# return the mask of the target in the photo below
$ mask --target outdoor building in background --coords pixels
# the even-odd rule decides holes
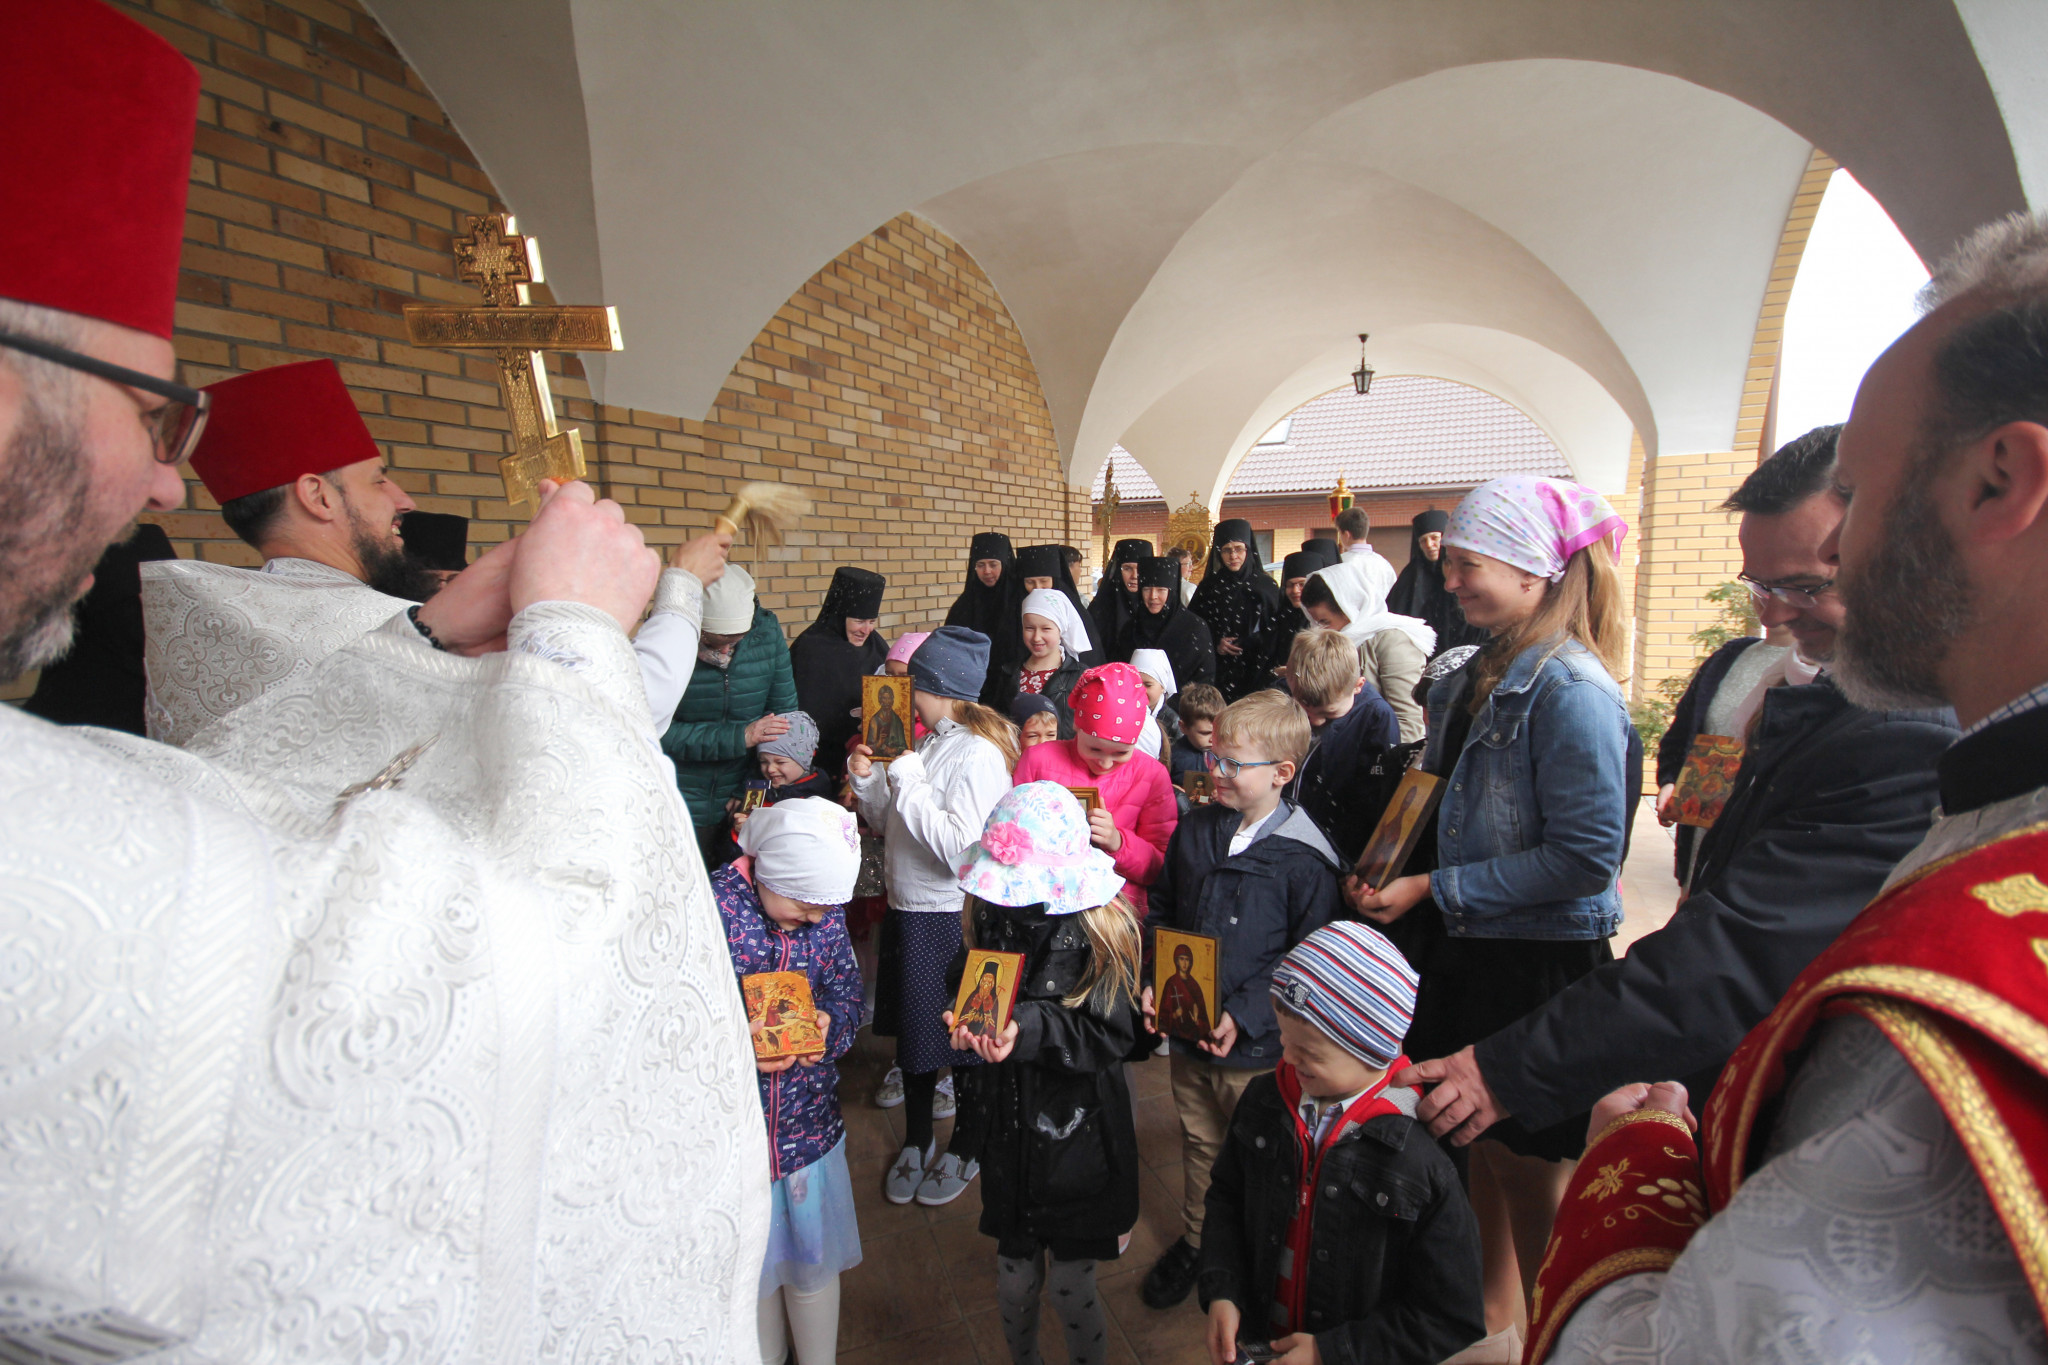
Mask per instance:
[[[1255,528],[1261,562],[1274,563],[1313,535],[1334,535],[1328,498],[1341,476],[1372,521],[1372,545],[1398,568],[1409,560],[1409,522],[1420,511],[1452,508],[1465,493],[1486,479],[1511,473],[1572,477],[1564,455],[1534,421],[1511,404],[1473,387],[1417,374],[1378,377],[1366,397],[1342,388],[1308,402],[1270,429],[1245,455],[1230,479],[1218,519],[1245,518]],[[1120,498],[1113,538],[1147,537],[1163,545],[1170,500],[1133,456],[1119,444],[1096,472],[1091,496],[1099,508],[1111,470]],[[1190,491],[1170,490],[1172,507],[1187,502]]]

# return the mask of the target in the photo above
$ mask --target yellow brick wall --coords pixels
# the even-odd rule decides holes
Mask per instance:
[[[202,89],[176,342],[187,383],[322,355],[334,358],[401,483],[423,508],[471,516],[473,543],[492,544],[515,529],[494,469],[508,442],[493,362],[407,346],[401,309],[410,301],[477,301],[455,275],[451,241],[467,215],[506,208],[441,108],[365,10],[345,0],[117,0],[123,9],[168,37],[200,68]],[[762,599],[794,629],[808,619],[835,563],[861,563],[891,576],[884,627],[935,625],[964,580],[966,540],[980,528],[1004,528],[1019,545],[1058,540],[1087,547],[1087,491],[1066,486],[1047,409],[1025,344],[993,286],[964,250],[930,225],[902,215],[855,243],[796,292],[745,351],[705,420],[596,405],[575,358],[548,358],[558,409],[584,432],[593,480],[660,544],[703,530],[737,483],[764,478],[805,485],[820,511],[784,548],[740,552],[761,583]],[[229,534],[201,486],[189,477],[186,507],[156,516],[184,555],[247,564],[257,557]]]

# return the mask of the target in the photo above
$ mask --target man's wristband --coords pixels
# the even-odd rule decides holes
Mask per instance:
[[[435,636],[429,626],[420,619],[421,605],[414,605],[406,611],[407,618],[420,635],[438,651],[446,652],[446,648]]]

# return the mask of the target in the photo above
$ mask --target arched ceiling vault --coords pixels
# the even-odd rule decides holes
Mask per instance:
[[[1980,63],[1970,36],[2003,30],[1946,0],[1715,0],[1654,8],[1629,0],[1532,7],[1523,0],[1267,0],[985,0],[879,0],[848,6],[769,0],[367,0],[530,229],[542,235],[557,297],[618,303],[628,347],[595,379],[606,402],[701,417],[758,329],[821,265],[896,213],[912,207],[963,244],[1000,290],[1036,361],[1070,474],[1079,483],[1119,438],[1177,501],[1191,487],[1213,500],[1256,433],[1355,365],[1355,331],[1372,330],[1375,365],[1475,383],[1529,411],[1590,482],[1618,488],[1633,428],[1652,452],[1726,449],[1766,276],[1810,144],[1824,147],[1876,196],[1925,258],[1980,222],[2026,204],[2009,121],[2026,149],[2042,142],[2023,67]]]

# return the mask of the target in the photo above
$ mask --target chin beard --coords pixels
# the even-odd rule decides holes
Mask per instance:
[[[351,508],[352,548],[362,568],[365,582],[372,588],[387,595],[422,603],[434,596],[441,586],[432,571],[419,561],[406,554],[403,547],[378,538],[367,525],[356,518]]]
[[[1953,538],[1932,512],[1928,494],[1933,462],[1922,459],[1918,470],[1906,479],[1885,516],[1876,553],[1859,572],[1840,575],[1847,620],[1837,637],[1830,671],[1848,699],[1868,709],[1936,708],[1950,705],[1939,673],[1957,639],[1976,622],[1975,594],[1958,558]]]
[[[72,644],[79,587],[107,547],[83,537],[90,511],[88,461],[75,425],[58,422],[31,393],[21,407],[16,432],[0,462],[0,507],[6,510],[0,524],[0,682],[60,660]],[[45,566],[55,562],[62,568],[48,576]]]

